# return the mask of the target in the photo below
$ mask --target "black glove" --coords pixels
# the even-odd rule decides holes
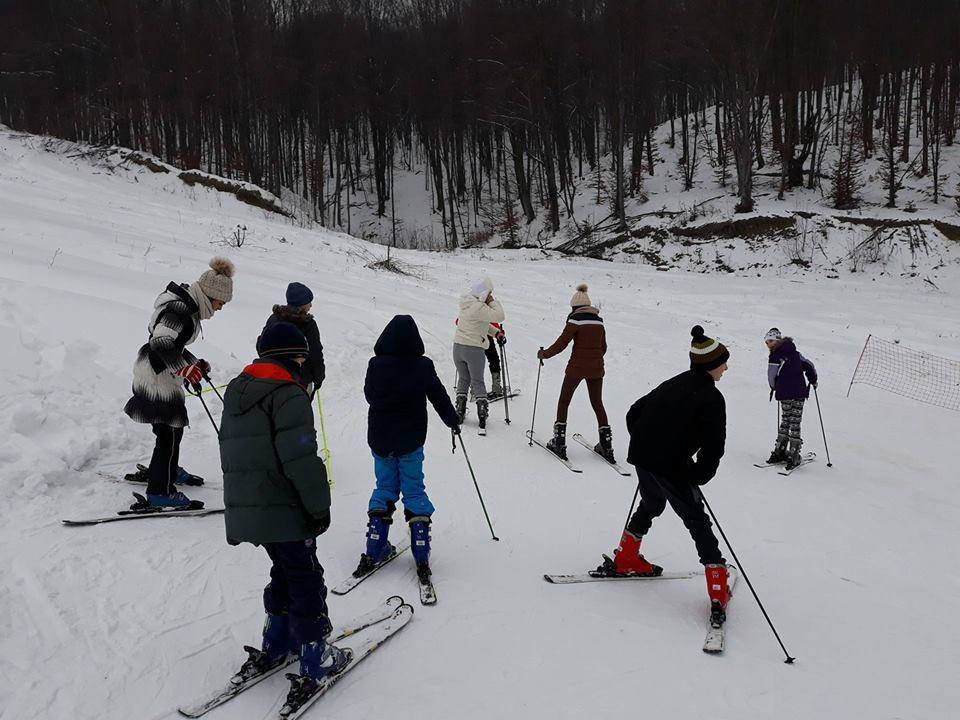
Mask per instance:
[[[211,366],[208,361],[204,359],[200,359],[197,361],[197,365],[198,365],[204,378],[209,379],[209,374],[212,370]]]
[[[318,536],[323,534],[328,530],[331,520],[331,516],[328,510],[324,515],[318,518],[314,517],[314,529]]]
[[[461,429],[459,425],[460,424],[454,424],[451,428],[452,433],[455,435],[460,435],[461,433]]]
[[[501,331],[496,335],[496,339],[499,345],[504,346],[507,342],[505,334]]]

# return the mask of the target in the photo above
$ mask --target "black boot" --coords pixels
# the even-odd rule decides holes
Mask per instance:
[[[457,414],[459,424],[463,424],[466,415],[467,399],[466,394],[456,394],[455,407]]]
[[[552,439],[547,442],[546,447],[564,460],[567,460],[565,436],[566,432],[566,423],[555,423],[554,428],[554,434]]]
[[[600,442],[595,446],[594,450],[612,464],[616,462],[614,456],[612,445],[612,431],[610,426],[601,426],[599,429]]]
[[[777,444],[771,454],[767,461],[768,464],[779,464],[787,461],[786,445]]]
[[[489,407],[487,398],[481,398],[477,400],[477,410],[480,429],[485,429],[488,416]]]

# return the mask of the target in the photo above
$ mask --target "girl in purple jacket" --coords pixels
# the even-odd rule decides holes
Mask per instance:
[[[770,328],[765,337],[765,343],[770,351],[768,369],[768,379],[772,400],[774,393],[781,406],[781,419],[774,449],[767,463],[785,463],[788,470],[800,464],[802,440],[800,435],[803,406],[809,395],[809,386],[817,386],[817,374],[813,363],[799,353],[792,338],[783,336],[778,328]]]

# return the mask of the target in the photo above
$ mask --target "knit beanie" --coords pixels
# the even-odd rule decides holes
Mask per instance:
[[[312,303],[314,296],[311,290],[304,284],[297,282],[291,282],[288,286],[286,292],[286,304],[291,307],[300,307]]]
[[[259,338],[258,353],[261,358],[284,359],[290,359],[309,356],[309,347],[306,337],[294,324],[286,322],[278,322],[265,329]]]
[[[219,300],[225,303],[232,299],[233,291],[233,276],[235,272],[234,264],[229,259],[222,257],[213,257],[209,263],[210,269],[202,273],[198,281],[199,287],[205,295],[213,300]]]
[[[691,368],[697,368],[709,371],[723,365],[729,358],[729,352],[725,346],[714,339],[705,336],[704,329],[697,324],[691,331],[692,339],[690,353]]]
[[[577,286],[577,290],[570,299],[570,307],[574,308],[583,307],[594,304],[590,301],[590,297],[587,293],[587,283],[581,283]]]
[[[774,340],[782,340],[782,335],[781,331],[777,328],[773,326],[766,334],[764,338],[765,341]]]
[[[493,291],[493,285],[489,278],[484,277],[476,280],[471,284],[470,295],[485,303],[488,295]]]

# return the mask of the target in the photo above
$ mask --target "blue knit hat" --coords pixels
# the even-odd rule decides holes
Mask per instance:
[[[288,285],[286,292],[286,304],[291,307],[300,307],[312,303],[314,297],[312,291],[304,284],[297,282],[293,282]]]
[[[258,344],[258,353],[261,358],[290,359],[309,356],[309,347],[306,337],[294,324],[286,322],[279,322],[270,326],[261,334]]]

